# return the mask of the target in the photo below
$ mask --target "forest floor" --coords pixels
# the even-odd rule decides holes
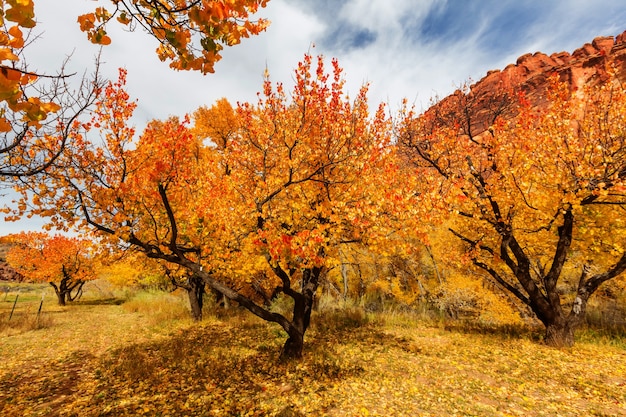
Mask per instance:
[[[54,306],[52,298],[46,298],[37,326],[6,326],[15,296],[0,293],[0,362],[0,416],[10,416],[424,416],[626,416],[626,342],[608,338],[581,340],[571,349],[553,349],[540,344],[536,333],[509,334],[454,330],[404,314],[364,314],[353,309],[334,311],[316,317],[307,335],[304,359],[285,363],[279,361],[280,348],[285,339],[285,333],[243,311],[207,314],[203,323],[194,323],[184,317],[184,299],[175,295],[144,297],[145,308],[114,298],[87,299],[66,307]],[[26,316],[35,317],[42,297],[24,294],[11,319],[16,324]]]

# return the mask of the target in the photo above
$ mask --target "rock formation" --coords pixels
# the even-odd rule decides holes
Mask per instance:
[[[5,257],[8,250],[10,246],[4,243],[0,243],[0,281],[17,281],[21,282],[24,277],[16,271],[5,262]]]
[[[0,281],[15,281],[19,282],[23,281],[24,277],[12,268],[4,261],[0,261]]]
[[[573,90],[589,84],[593,85],[608,79],[608,71],[615,71],[616,75],[622,80],[626,79],[626,31],[616,37],[599,37],[570,54],[566,52],[555,53],[549,56],[539,52],[532,54],[526,54],[518,58],[517,62],[508,66],[503,70],[490,71],[486,76],[473,86],[471,90],[493,90],[505,88],[521,88],[532,102],[539,104],[544,100],[543,93],[547,85],[548,78],[555,74],[563,81],[568,82]]]
[[[615,37],[598,37],[572,53],[564,52],[554,53],[549,56],[540,52],[526,54],[518,58],[516,64],[510,64],[502,70],[489,71],[487,75],[464,91],[457,91],[433,106],[428,112],[439,112],[443,110],[449,113],[442,115],[446,120],[457,119],[458,112],[471,108],[471,123],[466,128],[466,132],[475,135],[485,132],[493,121],[494,114],[506,114],[513,111],[516,92],[522,91],[532,105],[540,107],[546,103],[545,93],[551,76],[557,75],[560,80],[569,83],[571,91],[576,91],[585,85],[593,85],[606,81],[609,77],[609,71],[614,72],[619,80],[626,81],[626,32]]]

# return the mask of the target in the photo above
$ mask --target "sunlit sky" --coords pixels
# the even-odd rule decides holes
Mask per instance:
[[[490,69],[502,69],[525,53],[541,51],[548,54],[564,51],[571,52],[598,36],[615,36],[626,30],[626,2],[619,0],[272,0],[258,15],[270,19],[272,23],[267,31],[225,51],[222,60],[216,66],[216,73],[205,76],[188,72],[174,72],[154,54],[157,41],[141,33],[128,33],[117,27],[110,27],[109,34],[114,42],[102,50],[102,74],[115,79],[118,66],[128,69],[128,92],[139,101],[134,122],[140,131],[148,120],[193,112],[199,106],[212,104],[222,96],[233,102],[254,100],[261,87],[263,72],[267,68],[272,79],[290,85],[293,79],[293,70],[306,52],[337,58],[343,68],[349,90],[355,94],[364,82],[370,83],[370,100],[373,106],[384,100],[395,111],[404,97],[423,109],[434,95],[445,96],[465,81],[481,79]],[[98,48],[87,41],[76,22],[77,15],[111,4],[109,0],[34,0],[38,24],[35,31],[42,35],[28,50],[29,69],[42,73],[55,73],[67,56],[71,55],[68,72],[91,73]],[[0,222],[0,235],[41,228],[41,221],[25,220],[17,223]],[[0,203],[10,203],[11,196],[0,196]]]

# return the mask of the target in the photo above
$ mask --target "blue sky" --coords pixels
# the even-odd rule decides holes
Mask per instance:
[[[261,87],[263,72],[268,67],[272,79],[291,85],[293,70],[306,51],[337,58],[344,71],[348,88],[355,93],[364,82],[370,82],[370,99],[374,107],[383,100],[395,111],[404,97],[423,109],[434,95],[445,96],[466,80],[480,80],[489,70],[503,68],[525,53],[541,51],[548,54],[564,51],[571,52],[597,36],[615,36],[626,30],[626,3],[622,0],[271,0],[259,15],[271,19],[272,24],[266,32],[226,51],[214,74],[206,76],[187,72],[174,72],[158,60],[154,52],[156,41],[140,33],[126,33],[119,28],[109,31],[114,43],[103,50],[103,74],[115,78],[118,66],[128,68],[128,91],[140,101],[134,122],[140,130],[148,120],[189,113],[201,105],[210,105],[222,97],[236,101],[254,101]],[[80,74],[91,71],[98,48],[90,44],[78,28],[75,16],[100,6],[110,6],[110,0],[63,0],[63,7],[51,0],[35,0],[38,25],[34,31],[42,35],[28,50],[27,58],[31,70],[54,74],[67,55],[73,55],[67,69]],[[38,229],[41,221],[25,221],[17,223],[0,223],[0,235],[24,229]],[[10,202],[10,195],[0,196],[0,202]]]

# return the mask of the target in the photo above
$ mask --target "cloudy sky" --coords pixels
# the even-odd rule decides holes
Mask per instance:
[[[103,74],[115,78],[118,66],[128,69],[128,91],[139,101],[135,121],[139,129],[149,120],[188,113],[203,105],[210,105],[223,96],[232,101],[253,101],[261,87],[263,72],[268,67],[272,80],[291,85],[294,68],[306,52],[339,58],[350,91],[355,93],[364,82],[370,82],[370,100],[374,106],[383,100],[395,111],[404,97],[423,108],[434,95],[445,96],[466,80],[480,80],[488,70],[503,68],[525,53],[541,51],[548,54],[564,51],[571,52],[598,36],[615,36],[626,30],[626,4],[621,0],[272,0],[259,14],[273,22],[266,32],[224,52],[223,59],[216,66],[216,73],[205,76],[194,73],[172,71],[155,56],[156,41],[140,33],[128,33],[114,27],[109,30],[113,43],[103,49]],[[110,6],[110,0],[65,0],[61,1],[36,0],[37,32],[42,33],[27,55],[30,69],[53,74],[68,55],[72,55],[68,70],[79,74],[91,71],[98,48],[88,42],[76,23],[76,16],[100,6]],[[24,229],[38,229],[40,222],[0,223],[0,235]],[[7,195],[0,202],[11,200]]]

